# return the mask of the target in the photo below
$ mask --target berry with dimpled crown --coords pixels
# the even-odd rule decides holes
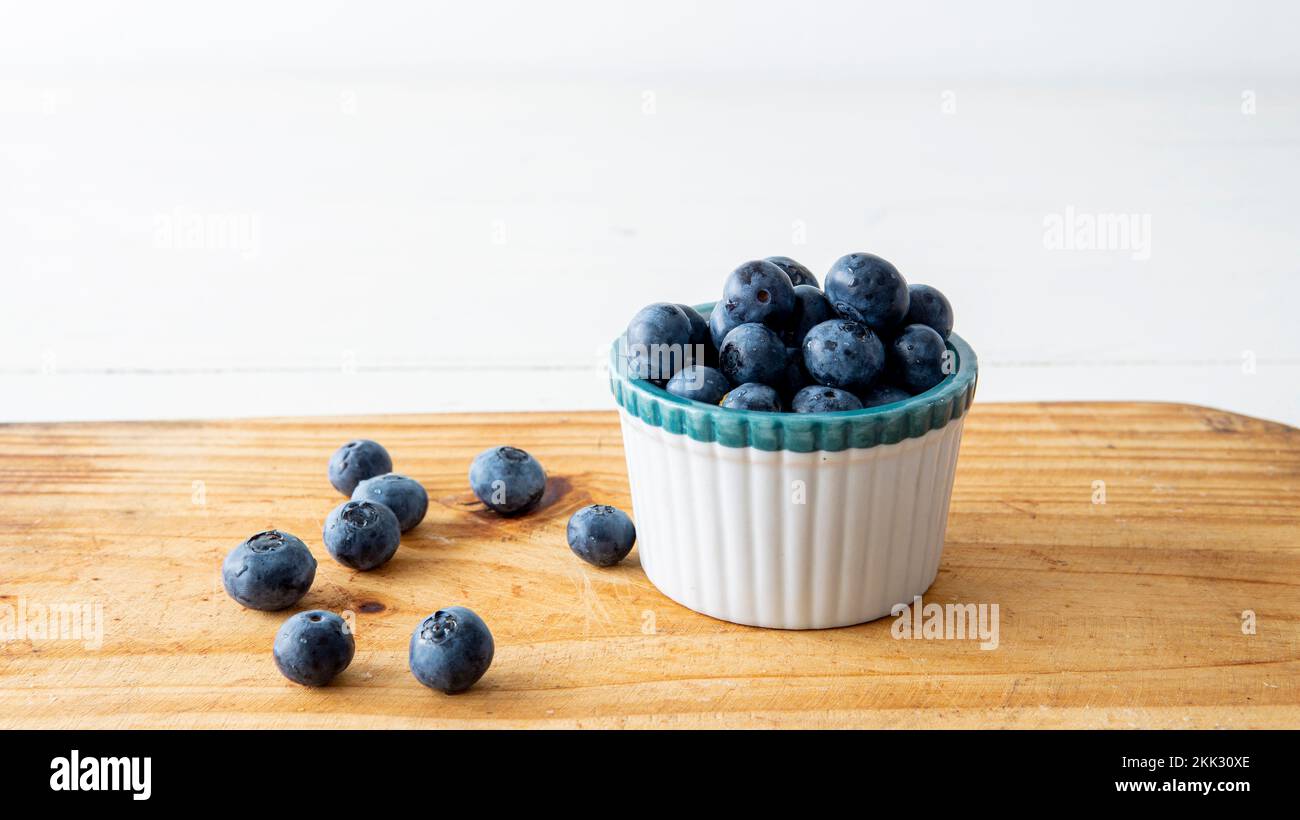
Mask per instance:
[[[337,506],[326,520],[323,531],[323,540],[328,551],[335,560],[350,568],[366,571],[382,566],[392,558],[400,543],[400,524],[395,513],[383,504],[367,500],[351,500]]]
[[[415,630],[410,640],[408,658],[411,672],[420,683],[430,688],[449,694],[465,691],[480,679],[490,666],[494,655],[494,641],[489,629],[478,615],[465,607],[448,607],[426,617]]]
[[[297,602],[309,589],[314,579],[317,563],[305,544],[295,536],[278,530],[270,530],[254,535],[233,549],[224,560],[222,568],[223,585],[230,596],[243,606],[257,610],[272,611],[286,608]]]
[[[356,486],[360,481],[391,472],[393,466],[391,458],[384,448],[372,440],[361,439],[351,441],[341,446],[331,457],[328,468],[328,474],[331,484],[340,492],[350,497]]]
[[[626,513],[614,507],[606,505],[592,505],[580,509],[570,519],[567,526],[567,539],[572,551],[585,561],[599,567],[613,566],[625,558],[634,545],[636,536],[635,527]]]
[[[367,500],[387,506],[396,516],[402,532],[406,532],[420,523],[426,514],[428,506],[428,498],[427,493],[421,484],[413,479],[393,472],[360,482],[353,493],[352,500],[360,501]]]
[[[314,687],[325,686],[350,665],[355,653],[355,639],[347,623],[339,615],[321,610],[314,610],[295,614],[286,620],[277,633],[273,647],[273,657],[278,668],[285,677],[298,684]]]
[[[534,508],[542,499],[546,484],[546,474],[538,461],[525,451],[513,447],[503,446],[489,449],[479,454],[470,465],[469,478],[472,490],[482,502],[497,513],[508,516],[524,514]]]
[[[825,293],[841,316],[866,324],[874,330],[885,331],[900,323],[907,314],[909,307],[909,295],[906,281],[892,264],[880,257],[865,253],[850,253],[836,261],[826,276]]]

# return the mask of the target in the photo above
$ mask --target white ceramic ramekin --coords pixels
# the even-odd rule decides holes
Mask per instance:
[[[775,414],[730,410],[677,398],[650,383],[628,378],[615,345],[611,384],[620,408],[640,560],[647,577],[668,597],[696,611],[728,621],[761,627],[807,629],[853,625],[888,615],[894,603],[910,603],[933,583],[939,566],[964,415],[974,395],[977,367],[975,353],[955,334],[947,345],[956,358],[956,371],[931,390],[895,405],[835,414]]]

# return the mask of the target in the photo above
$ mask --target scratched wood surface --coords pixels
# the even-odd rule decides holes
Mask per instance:
[[[614,413],[443,415],[177,423],[41,424],[0,426],[0,628],[11,627],[0,649],[0,727],[430,727],[434,726],[751,727],[1297,727],[1300,717],[1300,430],[1203,408],[1155,404],[978,404],[965,429],[943,563],[927,601],[999,604],[999,646],[984,652],[972,640],[895,641],[889,620],[817,633],[766,631],[714,621],[667,600],[644,577],[636,556],[610,571],[587,567],[568,552],[563,529],[574,509],[596,501],[630,507],[617,419]],[[218,569],[224,553],[249,534],[275,526],[303,536],[320,562],[316,583],[299,607],[354,611],[359,645],[353,665],[322,691],[295,687],[276,673],[269,649],[285,614],[243,610],[222,592]],[[429,514],[384,569],[358,574],[331,561],[320,542],[321,520],[340,499],[324,477],[332,448],[356,435],[385,442],[400,470],[422,480],[432,496]],[[405,667],[408,635],[423,615],[451,603],[468,605],[486,618],[497,639],[496,661],[476,689],[451,698],[419,687]],[[544,507],[529,517],[506,521],[487,512],[469,493],[465,475],[471,456],[489,445],[508,442],[535,452],[552,476]],[[59,603],[102,607],[102,644],[29,635],[33,610]],[[1254,613],[1254,635],[1242,631],[1247,610]]]

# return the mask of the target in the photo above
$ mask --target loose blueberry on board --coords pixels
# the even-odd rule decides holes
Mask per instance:
[[[570,519],[567,526],[567,540],[572,551],[585,561],[599,567],[613,566],[625,558],[635,544],[636,532],[633,523],[627,514],[617,508],[606,505],[592,505],[579,509]]]
[[[816,288],[821,288],[817,278],[805,267],[796,261],[786,256],[773,256],[765,259],[783,270],[790,279],[792,284],[796,287],[807,285]]]
[[[382,566],[392,558],[399,546],[401,529],[397,516],[391,509],[383,504],[367,500],[351,500],[341,504],[333,510],[326,520],[323,531],[323,541],[331,556],[341,564],[354,569],[366,571]]]
[[[270,530],[254,535],[233,549],[224,560],[222,568],[223,584],[229,596],[245,607],[266,611],[280,610],[295,604],[309,589],[314,579],[317,563],[307,546],[295,536],[278,530]]]
[[[884,382],[876,382],[861,393],[859,397],[864,408],[876,407],[903,401],[911,397],[910,393],[897,386]]]
[[[765,324],[773,328],[782,329],[789,320],[794,308],[794,287],[786,273],[779,267],[765,260],[754,260],[743,264],[730,274],[724,286],[722,306],[734,321],[742,324],[755,322]]]
[[[679,305],[661,302],[652,304],[642,309],[633,317],[626,330],[626,360],[629,374],[634,378],[650,381],[662,387],[679,368],[689,363],[693,330],[691,320]]]
[[[783,338],[788,347],[800,348],[808,331],[814,326],[838,317],[830,301],[823,292],[811,285],[797,285],[795,289],[795,305],[789,325],[783,334]]]
[[[687,317],[691,325],[690,346],[691,344],[690,361],[699,364],[705,364],[715,367],[717,350],[712,340],[709,322],[694,307],[684,304],[677,304]]]
[[[480,679],[490,666],[494,653],[494,642],[490,631],[478,615],[465,607],[450,607],[437,611],[423,620],[412,635],[409,647],[409,665],[412,673],[420,683],[430,688],[449,694],[465,691]]]
[[[718,302],[712,310],[709,319],[711,339],[715,348],[720,348],[727,334],[741,323],[733,318],[725,309],[722,302]]]
[[[909,307],[909,295],[906,281],[892,264],[880,257],[865,253],[850,253],[837,260],[826,276],[825,293],[841,316],[866,324],[875,330],[886,330],[901,322],[907,314]]]
[[[486,505],[497,513],[508,516],[523,514],[534,508],[540,501],[544,493],[546,484],[546,474],[538,461],[525,451],[508,445],[485,450],[474,459],[469,470],[469,479],[473,492]]]
[[[953,311],[950,302],[939,290],[924,284],[908,285],[909,297],[909,308],[904,324],[922,324],[930,327],[940,334],[945,340],[950,336],[953,326]]]
[[[767,326],[756,323],[747,323],[738,326],[727,334],[719,350],[719,369],[732,385],[737,385],[752,382],[777,386],[785,382],[788,364],[786,348],[779,335]]]
[[[339,615],[321,610],[311,610],[293,615],[283,623],[276,635],[273,648],[274,660],[281,673],[290,680],[301,685],[316,687],[325,686],[350,665],[355,653],[355,639],[347,623]]]
[[[944,367],[946,348],[943,338],[937,331],[925,325],[915,324],[907,326],[891,344],[889,350],[889,366],[895,380],[914,394],[923,392],[940,383],[945,378]]]
[[[862,409],[862,403],[855,395],[842,389],[817,385],[810,385],[799,391],[793,399],[792,408],[795,413],[827,413]]]
[[[402,532],[406,532],[420,523],[428,510],[428,498],[427,493],[421,484],[413,479],[396,473],[390,473],[365,480],[359,483],[353,493],[352,500],[359,501],[367,500],[387,506],[396,516]]]
[[[856,392],[865,389],[879,374],[885,366],[885,353],[882,343],[867,326],[851,320],[837,319],[817,325],[808,332],[803,347],[804,362],[809,375],[820,384]]]
[[[387,451],[375,441],[364,439],[351,441],[341,446],[331,457],[328,468],[328,476],[333,487],[346,496],[350,496],[360,481],[390,472],[393,466],[391,458]]]
[[[756,383],[746,383],[734,388],[724,396],[719,405],[724,408],[767,412],[782,412],[782,405],[778,392],[770,386]]]
[[[701,365],[691,365],[678,372],[669,381],[665,389],[672,395],[691,400],[716,405],[730,388],[730,384],[725,376],[717,369]]]

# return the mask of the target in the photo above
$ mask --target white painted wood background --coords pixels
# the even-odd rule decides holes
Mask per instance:
[[[1085,14],[1011,4],[938,3],[923,12],[882,6],[718,4],[702,11],[674,1],[622,12],[597,4],[456,6],[238,3],[200,12],[170,5],[8,5],[0,42],[0,421],[610,407],[600,351],[644,302],[713,300],[730,268],[749,258],[786,253],[821,274],[840,253],[867,249],[893,260],[911,281],[934,283],[955,303],[957,329],[981,355],[980,400],[1143,399],[1194,402],[1300,425],[1300,207],[1300,52],[1293,48],[1298,13],[1288,4],[1180,4],[1176,13],[1106,1]],[[1053,248],[1047,227],[1067,215],[1134,215],[1150,225],[1149,244],[1101,250]]]

